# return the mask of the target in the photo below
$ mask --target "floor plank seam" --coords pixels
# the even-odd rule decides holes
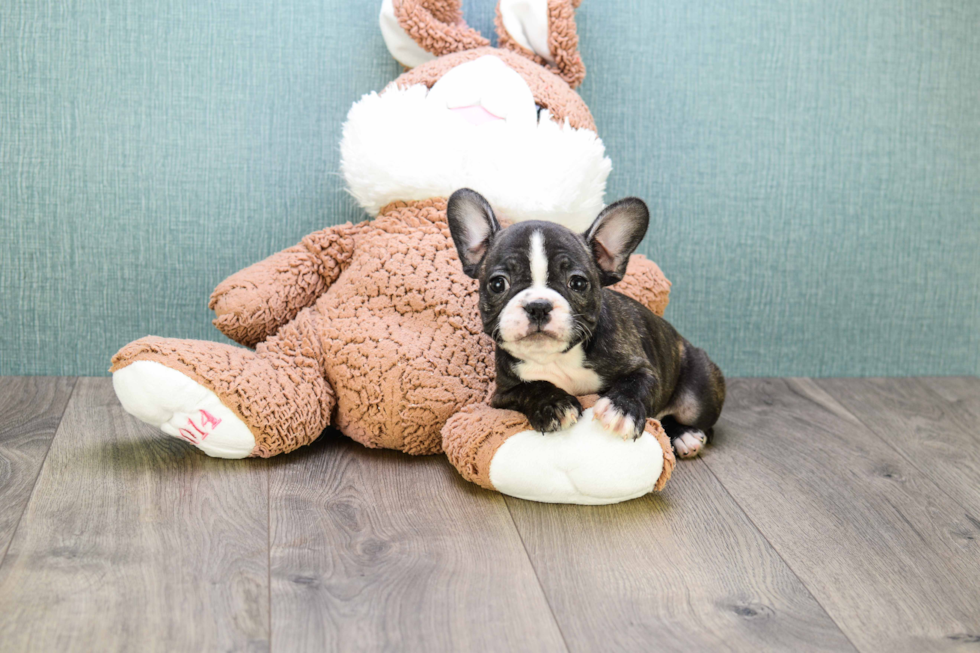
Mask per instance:
[[[937,383],[921,378],[854,383],[806,378],[738,384],[716,445],[682,467],[673,489],[616,509],[542,504],[495,494],[475,503],[444,462],[410,465],[397,456],[368,452],[349,440],[281,468],[268,460],[237,461],[232,470],[187,448],[171,451],[120,410],[108,379],[63,377],[41,383],[19,380],[9,430],[17,435],[14,460],[16,502],[2,517],[5,542],[0,544],[0,631],[47,650],[67,636],[79,642],[114,637],[121,643],[173,640],[173,651],[207,642],[238,650],[285,650],[337,640],[345,650],[370,641],[380,648],[418,624],[425,625],[434,651],[461,643],[488,642],[486,648],[560,650],[647,649],[661,632],[670,650],[949,650],[972,643],[977,626],[976,529],[980,516],[976,495],[979,395],[973,383]],[[499,512],[503,501],[541,594],[536,597]],[[261,592],[261,493],[263,477],[267,495],[267,592]],[[350,479],[355,481],[322,494],[308,487],[324,477]],[[461,538],[456,527],[486,521],[482,536]],[[273,587],[271,549],[274,534],[282,583]],[[339,592],[327,586],[324,566],[338,570]],[[173,554],[194,565],[190,573],[174,573]],[[267,595],[267,637],[261,638],[261,594]],[[562,643],[544,626],[543,597]],[[89,595],[99,597],[90,619],[81,619]],[[383,492],[378,490],[376,465],[388,465]],[[421,501],[449,507],[430,518]],[[272,480],[277,486],[277,521],[271,519]],[[445,582],[446,592],[428,592],[432,577]],[[641,575],[631,573],[631,563],[652,559]],[[222,500],[246,517],[232,520]],[[694,544],[671,560],[672,546]],[[444,483],[420,499],[416,489]],[[472,553],[487,557],[487,565],[472,565]],[[139,611],[143,597],[159,609]],[[499,624],[520,626],[501,633]]]
[[[267,578],[268,600],[268,649],[270,653],[273,651],[273,614],[271,550],[272,532],[271,509],[271,478],[270,467],[268,459],[263,459],[263,467],[265,475],[267,496]]]
[[[758,526],[741,504],[711,468],[708,460],[703,457],[700,460],[711,475],[719,484],[735,505],[753,527],[790,571],[807,593],[819,607],[856,651],[861,651],[841,625],[830,613],[812,591],[785,557],[774,544]]]
[[[815,383],[825,392],[832,397],[839,406],[856,420],[874,437],[883,443],[892,451],[909,464],[921,477],[923,481],[928,483],[945,496],[954,504],[960,508],[968,518],[972,518],[971,511],[942,487],[937,484],[916,462],[908,457],[905,452],[898,448],[890,441],[877,433],[866,421],[843,405],[831,391],[819,383],[819,379],[813,379]],[[939,395],[926,385],[920,384],[923,390],[932,395],[938,403],[949,405],[954,404]]]
[[[521,542],[526,557],[535,575],[535,579],[544,598],[556,627],[562,639],[565,650],[569,653],[572,651],[555,613],[549,597],[539,576],[538,571],[527,549],[527,545],[514,517],[507,499],[502,498],[508,514],[517,533]]]
[[[38,481],[46,463],[48,455],[64,421],[65,416],[70,408],[73,397],[78,384],[79,377],[71,377],[71,388],[63,410],[54,429],[54,433],[51,438],[34,478],[30,493],[27,500],[24,504],[23,508],[11,533],[9,540],[0,555],[0,568],[5,562],[7,553],[15,539],[24,516],[33,499],[36,489]]]

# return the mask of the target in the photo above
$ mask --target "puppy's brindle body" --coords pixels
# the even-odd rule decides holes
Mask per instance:
[[[726,395],[722,373],[703,351],[691,345],[669,323],[638,302],[606,287],[622,279],[629,257],[646,232],[649,214],[643,201],[630,197],[607,207],[584,235],[550,222],[522,222],[502,230],[484,197],[464,188],[451,196],[448,208],[449,225],[466,273],[480,281],[480,309],[484,329],[496,342],[496,392],[491,405],[523,412],[535,430],[550,432],[572,425],[583,413],[575,395],[602,394],[593,414],[606,428],[625,437],[640,437],[648,415],[660,419],[677,453],[683,457],[698,455],[720,413]]]

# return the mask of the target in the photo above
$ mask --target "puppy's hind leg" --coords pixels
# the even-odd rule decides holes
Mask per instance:
[[[676,456],[680,458],[692,458],[698,456],[707,442],[707,435],[702,431],[694,427],[681,424],[672,416],[668,415],[660,418],[660,422],[671,442]]]
[[[704,351],[685,342],[680,372],[675,390],[661,421],[677,455],[683,459],[698,456],[706,444],[712,428],[719,418],[725,398],[725,380],[720,370],[708,357]]]

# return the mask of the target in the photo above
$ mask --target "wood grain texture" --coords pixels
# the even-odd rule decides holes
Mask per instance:
[[[0,564],[2,564],[8,546],[27,503],[42,464],[61,419],[75,383],[75,378],[59,377],[0,377]]]
[[[0,571],[0,640],[4,651],[139,651],[268,650],[267,469],[262,460],[230,461],[209,458],[123,413],[108,379],[80,379]]]
[[[965,650],[980,639],[980,524],[967,517],[962,508],[909,462],[870,431],[827,392],[810,380],[741,379],[730,382],[728,401],[719,426],[720,438],[706,453],[706,464],[852,641],[863,651],[911,652]]]
[[[663,493],[613,506],[591,507],[538,504],[508,497],[507,502],[571,651],[842,651],[853,650],[851,644],[746,517],[701,461],[681,461]]]
[[[501,496],[464,482],[442,456],[415,458],[399,453],[366,449],[342,437],[327,435],[310,447],[273,461],[270,482],[271,519],[272,627],[273,646],[276,651],[345,651],[368,650],[417,651],[564,651],[565,646]]]
[[[956,406],[969,412],[974,420],[980,420],[980,378],[972,376],[960,376],[958,377],[918,377],[919,381],[924,384],[937,394]],[[972,422],[974,432],[980,434],[976,421]]]
[[[425,650],[680,650],[848,650],[900,652],[975,650],[980,640],[980,515],[977,511],[980,379],[952,378],[845,380],[731,380],[727,407],[703,460],[681,462],[665,492],[612,507],[554,506],[501,497],[462,481],[443,457],[413,458],[392,452],[367,450],[336,434],[296,453],[266,461],[213,460],[125,415],[104,379],[0,379],[0,535],[11,541],[0,564],[0,650],[6,651],[63,650]]]
[[[915,377],[896,379],[824,379],[816,382],[843,405],[868,428],[958,503],[966,512],[969,519],[980,525],[980,419],[962,405],[956,405],[946,400]],[[970,537],[973,532],[964,532],[963,537]]]

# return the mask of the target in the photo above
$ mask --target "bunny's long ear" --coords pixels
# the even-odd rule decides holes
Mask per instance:
[[[555,72],[573,88],[581,84],[585,76],[585,68],[578,51],[578,39],[575,21],[575,10],[582,0],[499,0],[497,7],[496,24],[500,47],[516,52]]]
[[[489,41],[467,25],[463,19],[460,0],[383,0],[380,15],[380,27],[386,44],[393,57],[405,66],[411,68],[443,55],[490,45]]]

